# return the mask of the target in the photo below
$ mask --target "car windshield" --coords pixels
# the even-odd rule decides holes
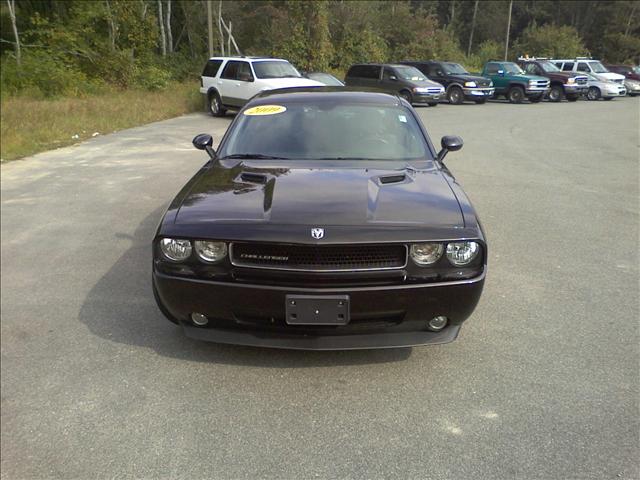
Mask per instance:
[[[634,66],[632,69],[633,72],[637,74],[640,74],[640,66]]]
[[[598,61],[593,61],[595,62],[590,62],[590,64],[591,68],[594,73],[606,73],[609,71]]]
[[[552,72],[557,72],[562,71],[552,63],[549,61],[541,61],[543,62],[539,62],[540,67],[544,70],[543,71],[547,73]]]
[[[466,74],[470,73],[466,71],[464,67],[463,68],[460,64],[454,63],[443,63],[442,66],[446,74]]]
[[[505,72],[511,74],[523,74],[525,73],[517,64],[513,63],[505,63],[503,64]]]
[[[252,63],[257,78],[265,79],[274,78],[301,77],[300,73],[287,61],[261,61]]]
[[[417,81],[421,81],[426,79],[424,75],[417,68],[408,66],[395,66],[394,69],[401,78],[406,80]]]
[[[404,160],[433,159],[420,127],[410,111],[400,106],[337,102],[305,103],[276,104],[250,108],[238,116],[227,140],[218,154],[221,159],[228,157],[243,158],[266,158],[314,160]]]
[[[343,83],[331,74],[323,73],[311,73],[307,74],[308,78],[322,83],[328,86],[343,86]]]

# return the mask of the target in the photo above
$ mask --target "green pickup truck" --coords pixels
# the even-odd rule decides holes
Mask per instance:
[[[548,92],[550,84],[549,79],[544,77],[527,74],[516,63],[504,61],[490,61],[485,64],[481,75],[491,79],[495,88],[495,97],[504,96],[512,103],[522,103],[526,97],[532,103],[540,102]]]

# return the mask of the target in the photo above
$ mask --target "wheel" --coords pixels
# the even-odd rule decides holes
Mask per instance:
[[[428,103],[429,107],[435,107],[439,104],[436,102],[430,102],[432,103]]]
[[[550,101],[553,102],[560,102],[562,99],[564,91],[563,92],[563,87],[559,85],[553,85],[550,90],[548,96]]]
[[[579,96],[574,94],[570,95],[567,95],[566,98],[569,102],[574,102],[578,100]]]
[[[603,98],[605,101],[609,101],[613,99],[613,97],[605,97]]]
[[[409,104],[412,104],[412,97],[411,93],[405,90],[399,92],[400,97],[401,97],[406,100]]]
[[[601,96],[600,90],[596,87],[590,87],[587,93],[587,99],[590,100],[595,101],[593,100],[598,100]]]
[[[538,95],[540,96],[530,97],[529,96],[529,101],[532,103],[538,103],[542,101],[544,96],[542,95]]]
[[[223,106],[219,94],[214,91],[209,93],[208,99],[209,99],[208,106],[209,104],[209,110],[212,116],[218,117],[222,117],[226,114],[226,110]]]
[[[464,94],[461,88],[457,86],[452,86],[449,90],[447,96],[449,103],[456,105],[462,104],[464,100]]]
[[[486,98],[481,98],[483,99],[478,99],[474,100],[476,104],[482,104],[486,103]]]
[[[523,100],[525,96],[523,88],[519,86],[513,86],[508,89],[507,96],[508,100],[512,103],[522,103]]]

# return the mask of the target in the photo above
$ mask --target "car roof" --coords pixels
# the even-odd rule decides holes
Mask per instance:
[[[262,61],[279,61],[288,62],[288,60],[279,58],[268,57],[260,56],[217,56],[215,57],[210,57],[209,60],[241,60]]]
[[[401,105],[401,101],[397,95],[374,90],[369,91],[361,88],[332,86],[326,86],[322,87],[296,87],[268,90],[255,96],[248,104],[252,106],[276,103],[283,104],[298,103],[313,104],[337,102],[345,102],[361,104],[369,104],[395,106]]]

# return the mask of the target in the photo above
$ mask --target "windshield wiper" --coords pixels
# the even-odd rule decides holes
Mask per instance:
[[[220,158],[220,160],[231,159],[272,159],[285,160],[289,160],[289,158],[285,157],[267,155],[256,153],[245,153],[241,154],[233,154]]]

